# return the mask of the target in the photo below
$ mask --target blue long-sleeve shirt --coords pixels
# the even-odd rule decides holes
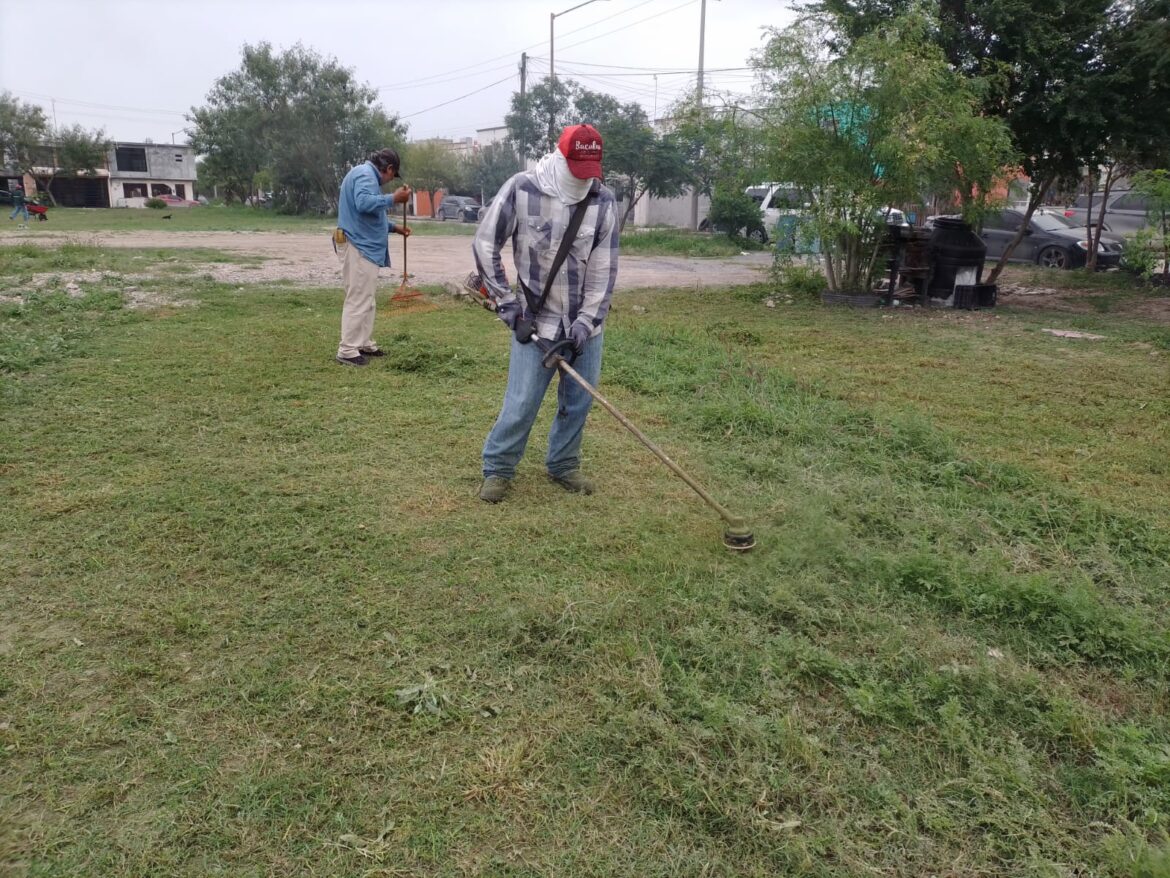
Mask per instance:
[[[388,234],[394,231],[396,225],[388,219],[387,213],[394,205],[393,196],[380,191],[380,176],[373,164],[367,161],[351,169],[346,175],[341,185],[338,208],[338,228],[344,231],[348,240],[362,255],[379,266],[390,266]]]

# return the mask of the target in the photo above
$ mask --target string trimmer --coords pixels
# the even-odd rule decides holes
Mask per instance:
[[[652,441],[571,366],[576,354],[572,339],[549,342],[533,332],[530,339],[544,354],[542,362],[545,368],[556,368],[579,385],[639,441],[698,494],[700,498],[718,513],[726,525],[723,535],[723,544],[731,551],[744,552],[755,547],[755,538],[744,519],[731,513]],[[471,273],[464,284],[473,294],[473,298],[487,310],[495,311],[497,307],[478,275]]]

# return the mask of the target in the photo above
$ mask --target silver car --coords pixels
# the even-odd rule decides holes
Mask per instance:
[[[1104,230],[1121,235],[1131,235],[1149,224],[1148,202],[1144,195],[1129,190],[1110,191],[1104,218]],[[1090,208],[1090,196],[1086,194],[1080,196],[1067,208],[1063,211],[1063,216],[1073,224],[1084,228],[1086,224],[1086,213]],[[1100,209],[1104,195],[1102,191],[1093,194],[1091,201],[1092,223],[1096,223],[1100,214]]]

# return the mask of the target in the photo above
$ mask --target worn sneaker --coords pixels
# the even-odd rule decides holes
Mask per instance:
[[[493,503],[497,503],[503,500],[510,487],[510,480],[499,476],[488,476],[484,480],[479,491],[479,498],[486,502]]]
[[[558,475],[549,474],[549,478],[567,491],[589,495],[594,493],[595,487],[593,482],[581,474],[580,470],[574,470]]]
[[[386,355],[384,350],[378,348],[372,349],[363,349],[359,349],[361,355],[368,357],[382,357]]]
[[[335,358],[337,362],[342,365],[355,366],[366,366],[368,362],[366,356],[359,354],[355,356],[347,358],[339,356]]]

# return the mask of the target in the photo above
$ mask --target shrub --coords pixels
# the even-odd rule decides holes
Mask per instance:
[[[152,209],[162,209],[166,207],[166,203],[161,199],[152,197],[145,202],[145,206]]]
[[[734,238],[744,231],[748,236],[754,231],[761,231],[763,227],[759,205],[748,195],[742,192],[716,189],[712,197],[709,217],[712,227]]]
[[[819,265],[810,265],[794,262],[789,259],[778,259],[774,265],[772,272],[774,280],[779,291],[799,298],[816,299],[827,287],[827,279]]]

